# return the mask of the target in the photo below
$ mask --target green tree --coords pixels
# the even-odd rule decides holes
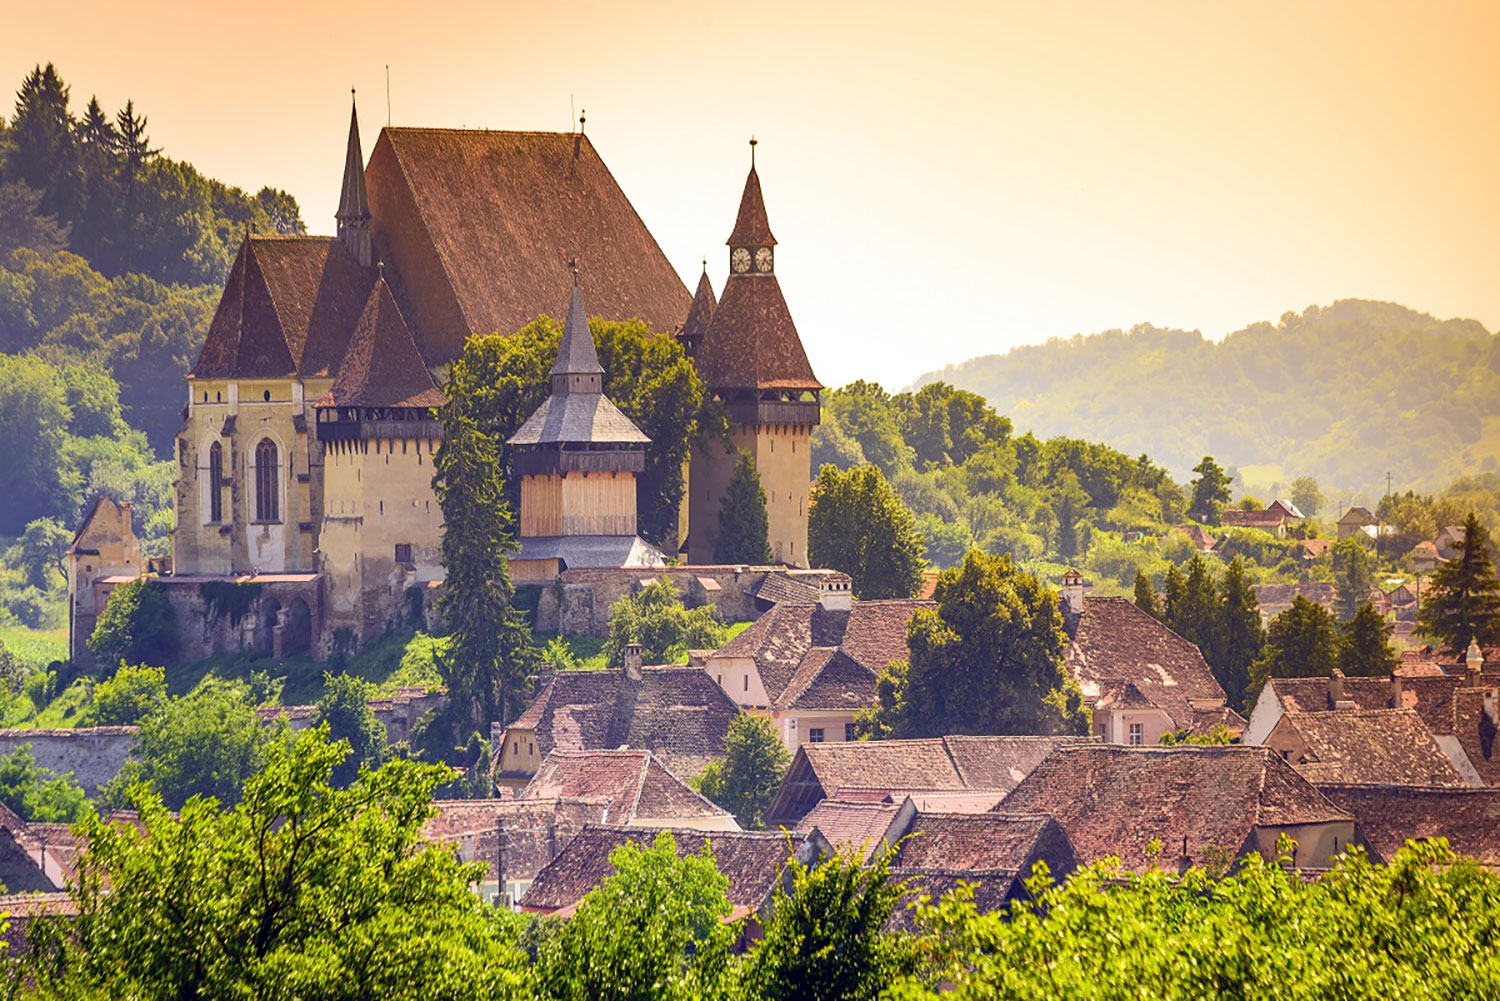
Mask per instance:
[[[823,1001],[876,1001],[902,967],[904,957],[894,936],[885,934],[885,925],[899,904],[904,884],[892,881],[889,866],[891,851],[886,851],[867,867],[854,852],[841,852],[810,868],[794,858],[789,861],[791,889],[778,885],[765,935],[749,956],[744,975],[745,995],[769,1001],[796,1001],[813,998]]]
[[[1472,511],[1464,522],[1465,538],[1458,544],[1455,558],[1440,566],[1433,575],[1418,615],[1419,626],[1424,634],[1445,644],[1450,649],[1462,654],[1473,640],[1482,647],[1500,644],[1500,582],[1497,578],[1488,531]]]
[[[232,810],[211,799],[193,799],[175,814],[148,788],[137,788],[141,827],[85,819],[89,858],[71,891],[79,914],[48,926],[26,969],[44,998],[317,998],[346,1001],[372,997],[445,1001],[522,999],[526,959],[515,944],[515,921],[484,906],[469,889],[481,867],[460,864],[451,848],[423,846],[420,835],[434,788],[448,774],[444,768],[397,759],[340,790],[330,780],[349,748],[327,740],[325,727],[315,727],[269,743],[264,767],[234,791]]]
[[[351,751],[332,772],[332,783],[339,788],[347,787],[359,776],[361,768],[377,769],[389,756],[387,731],[368,703],[379,692],[374,684],[351,674],[325,673],[323,692],[317,703],[317,719],[328,726],[329,740],[346,742]]]
[[[1169,605],[1166,624],[1177,633],[1196,645],[1207,655],[1218,641],[1218,631],[1221,619],[1218,595],[1207,562],[1200,554],[1195,554],[1189,559],[1187,576],[1183,580],[1180,594]]]
[[[823,397],[823,410],[832,413],[843,433],[857,442],[865,460],[879,466],[887,476],[894,476],[898,470],[912,464],[913,452],[902,436],[900,417],[890,394],[877,383],[858,380],[845,386],[827,393]]]
[[[753,457],[742,453],[722,500],[718,520],[718,534],[714,549],[714,562],[722,564],[766,564],[771,562],[772,556],[769,544],[769,527],[765,495]]]
[[[876,466],[866,465],[844,472],[831,464],[822,467],[812,488],[808,514],[808,557],[811,565],[836,570],[850,575],[854,595],[860,599],[909,598],[922,583],[923,542],[913,515]]]
[[[1290,496],[1291,503],[1306,517],[1313,518],[1323,509],[1325,499],[1316,478],[1304,476],[1295,479],[1291,485]]]
[[[1230,498],[1231,479],[1211,456],[1204,456],[1198,465],[1192,469],[1199,476],[1191,482],[1192,498],[1188,514],[1196,520],[1206,524],[1218,524],[1220,514]]]
[[[1320,605],[1298,594],[1290,607],[1271,620],[1262,654],[1252,666],[1252,695],[1258,693],[1267,679],[1274,677],[1327,677],[1339,663],[1342,644],[1342,637],[1334,617]]]
[[[41,209],[63,221],[71,221],[78,208],[81,195],[81,179],[71,117],[68,110],[70,90],[52,64],[37,66],[26,78],[17,94],[16,106],[7,135],[9,149],[4,162],[6,178],[23,183],[43,193]]]
[[[1137,570],[1134,582],[1134,603],[1138,608],[1154,618],[1160,619],[1162,615],[1161,603],[1157,593],[1149,577],[1142,570]]]
[[[482,429],[470,409],[471,399],[453,391],[441,412],[445,437],[435,457],[433,487],[443,514],[441,553],[447,576],[438,607],[450,629],[449,647],[436,662],[450,699],[444,721],[429,739],[448,739],[450,748],[463,744],[470,734],[484,730],[488,721],[507,722],[535,667],[536,659],[524,617],[513,605],[514,590],[509,573],[508,553],[515,547],[514,520],[506,495],[497,439]],[[466,377],[467,355],[455,363],[453,382],[461,384]]]
[[[1330,549],[1330,560],[1337,597],[1336,612],[1340,621],[1347,622],[1354,618],[1360,608],[1369,601],[1373,585],[1372,558],[1366,546],[1353,536],[1337,541]]]
[[[121,664],[112,677],[97,686],[94,691],[92,708],[87,716],[89,726],[135,725],[164,706],[168,699],[164,671],[160,666]]]
[[[1175,563],[1169,564],[1165,574],[1161,608],[1161,620],[1170,627],[1175,620],[1183,603],[1186,583],[1180,570]]]
[[[18,536],[32,519],[66,513],[71,517],[77,491],[83,486],[67,451],[71,413],[67,405],[66,392],[55,368],[38,358],[28,356],[12,357],[0,355],[0,465],[7,473],[0,481],[0,535]]]
[[[125,766],[110,784],[107,798],[117,807],[133,804],[140,784],[147,783],[170,809],[178,809],[195,796],[211,797],[225,804],[235,803],[245,782],[259,768],[267,734],[242,686],[207,679],[186,696],[170,698],[140,721],[140,729]]]
[[[1245,706],[1245,697],[1250,685],[1252,664],[1260,657],[1265,644],[1265,633],[1256,596],[1241,560],[1237,556],[1227,568],[1219,587],[1219,622],[1210,659],[1216,677],[1225,691],[1229,705],[1235,707]]]
[[[923,541],[923,554],[926,561],[936,569],[947,569],[957,565],[974,545],[974,538],[968,526],[961,520],[946,521],[934,514],[925,513],[917,521],[917,531]]]
[[[1339,667],[1346,676],[1388,676],[1400,665],[1400,657],[1388,642],[1394,628],[1374,608],[1367,600],[1352,618],[1340,626],[1342,637],[1339,652]]]
[[[74,780],[72,771],[59,776],[50,769],[36,765],[30,744],[24,744],[0,759],[0,802],[27,822],[74,823],[82,819],[89,808],[85,793]]]
[[[628,842],[611,852],[610,862],[616,871],[583,899],[574,915],[541,945],[536,964],[536,995],[546,1001],[713,1001],[730,996],[733,972],[729,951],[736,936],[733,927],[724,921],[730,910],[726,894],[728,882],[718,871],[708,842],[700,854],[679,857],[671,832],[661,832],[651,847],[642,848]]]
[[[698,783],[699,791],[710,800],[734,814],[741,827],[748,830],[761,829],[765,812],[769,807],[786,773],[790,756],[769,719],[765,717],[741,714],[732,721],[725,740],[725,757],[708,765]]]
[[[62,567],[64,554],[71,542],[72,534],[53,518],[40,518],[27,524],[20,540],[20,566],[29,585],[43,591],[50,590],[66,581]]]
[[[27,248],[44,255],[50,255],[66,248],[68,241],[68,227],[58,225],[55,216],[47,214],[41,209],[42,193],[20,182],[0,183],[0,263],[4,262],[14,249]]]
[[[125,662],[163,666],[175,658],[177,642],[175,614],[163,589],[152,584],[151,578],[139,577],[116,586],[88,641],[88,648],[106,672]]]
[[[609,667],[618,668],[624,665],[625,646],[634,643],[642,647],[643,662],[647,664],[669,663],[682,658],[689,649],[716,649],[728,641],[727,630],[713,605],[705,605],[690,610],[685,607],[675,587],[667,580],[659,579],[634,593],[618,599],[610,609],[609,636],[603,651]]]
[[[897,662],[882,673],[877,686],[879,705],[862,715],[863,725],[880,737],[922,737],[953,734],[1087,733],[1088,715],[1076,683],[1064,670],[1062,657],[1065,639],[1056,593],[1005,557],[976,552],[968,554],[961,566],[940,573],[934,594],[938,607],[918,609],[908,629],[909,662]]]

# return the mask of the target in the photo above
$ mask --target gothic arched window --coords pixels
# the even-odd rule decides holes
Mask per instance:
[[[208,465],[210,521],[214,523],[222,522],[223,449],[220,442],[214,441],[210,448]]]
[[[255,452],[256,522],[279,522],[279,454],[276,444],[269,438],[260,440]]]

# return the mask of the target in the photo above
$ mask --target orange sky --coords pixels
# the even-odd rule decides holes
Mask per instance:
[[[308,2],[122,4],[78,0],[6,11],[0,37],[0,77],[16,86],[35,61],[56,61],[79,107],[95,92],[110,109],[134,97],[158,146],[233,184],[283,186],[297,197],[312,231],[331,232],[352,85],[360,89],[367,154],[385,114],[383,65],[391,65],[393,120],[399,124],[566,130],[572,94],[594,143],[690,287],[706,254],[717,287],[727,270],[725,251],[754,131],[770,220],[780,242],[777,271],[817,373],[828,384],[872,376],[895,388],[934,366],[1055,336],[1144,322],[1201,329],[1212,336],[1338,297],[1371,297],[1500,326],[1500,3],[1438,2],[883,3],[756,2],[718,3]]]

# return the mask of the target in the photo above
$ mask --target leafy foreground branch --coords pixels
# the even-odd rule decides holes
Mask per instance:
[[[648,846],[622,845],[609,858],[615,870],[566,920],[515,915],[484,906],[469,890],[480,869],[419,840],[434,788],[450,776],[443,768],[396,758],[340,789],[331,779],[350,751],[320,728],[274,735],[232,810],[207,797],[192,797],[175,817],[145,784],[135,786],[141,825],[105,824],[91,815],[81,825],[92,843],[73,891],[78,915],[32,923],[28,996],[50,999],[525,999],[529,1001],[735,1001],[753,999],[1119,999],[1493,999],[1500,993],[1500,878],[1435,842],[1407,847],[1389,867],[1374,866],[1356,849],[1318,879],[1250,857],[1229,876],[1126,873],[1101,863],[1056,886],[1041,866],[1027,884],[1034,901],[979,915],[965,891],[918,906],[913,934],[889,932],[905,889],[885,854],[867,866],[845,853],[809,868],[792,861],[767,916],[732,910],[710,848],[680,858],[670,833]]]

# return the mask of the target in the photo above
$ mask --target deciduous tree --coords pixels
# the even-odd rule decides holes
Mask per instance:
[[[1230,496],[1231,479],[1211,456],[1205,456],[1192,470],[1199,475],[1191,482],[1192,498],[1188,514],[1196,520],[1206,524],[1218,524],[1220,515]]]
[[[140,784],[147,784],[169,809],[179,809],[194,797],[211,797],[225,804],[235,804],[247,779],[259,768],[268,731],[257,718],[247,694],[241,685],[208,679],[184,697],[169,698],[140,721],[140,728],[125,766],[109,785],[107,797],[114,806],[134,805]]]
[[[910,598],[922,581],[923,542],[913,516],[877,467],[868,464],[845,472],[830,464],[822,467],[812,488],[808,516],[808,557],[811,565],[836,570],[850,575],[854,595],[861,599]]]
[[[316,704],[318,721],[327,725],[329,740],[346,742],[350,749],[349,755],[333,769],[331,783],[340,788],[347,787],[357,778],[362,767],[378,768],[389,756],[387,731],[368,704],[377,692],[376,686],[361,678],[345,673],[325,673],[323,693]]]
[[[725,758],[709,763],[699,781],[699,791],[713,802],[734,814],[741,827],[747,829],[761,829],[765,812],[769,807],[787,771],[790,756],[768,717],[741,714],[732,721],[725,740]]]
[[[727,641],[727,629],[712,604],[687,609],[676,589],[669,581],[660,579],[618,600],[610,608],[609,637],[603,650],[609,667],[623,667],[625,647],[632,643],[641,645],[643,662],[647,664],[664,664],[682,658],[689,649],[716,649]]]
[[[135,578],[115,587],[88,640],[88,647],[106,673],[111,673],[122,662],[163,666],[175,658],[177,645],[176,617],[165,591],[149,578]]]

